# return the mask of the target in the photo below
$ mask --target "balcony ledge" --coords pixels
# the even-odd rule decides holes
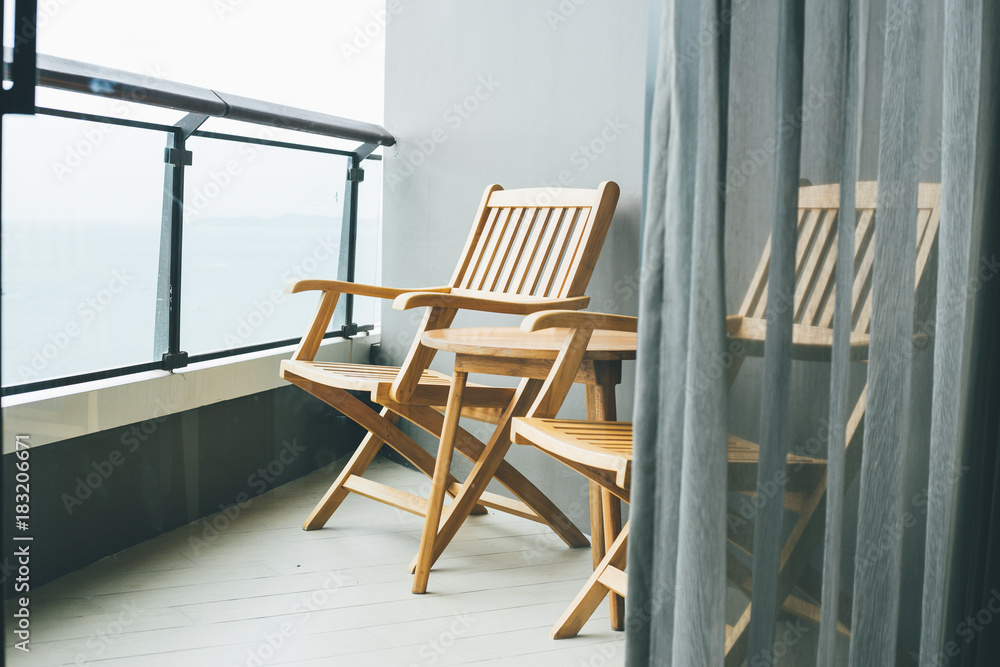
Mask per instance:
[[[13,451],[16,435],[27,436],[32,448],[127,425],[154,420],[164,416],[289,385],[278,377],[280,361],[291,357],[294,345],[193,364],[174,372],[154,371],[5,397],[2,402],[3,424],[3,454]],[[343,362],[367,362],[370,346],[380,340],[378,331],[348,339],[328,339],[322,345],[316,359]]]

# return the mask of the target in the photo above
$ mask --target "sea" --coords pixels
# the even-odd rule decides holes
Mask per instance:
[[[155,345],[160,235],[160,221],[112,222],[35,221],[4,219],[0,236],[2,243],[2,297],[0,301],[0,343],[2,347],[2,382],[4,387],[158,360],[163,351]],[[283,287],[291,280],[306,278],[338,278],[342,220],[337,216],[282,215],[269,217],[205,218],[184,225],[181,291],[181,348],[191,355],[226,350],[300,336],[306,331],[316,307],[317,293],[283,294]],[[377,281],[379,256],[378,218],[359,219],[357,281]],[[355,322],[370,324],[378,317],[375,305],[368,300],[357,304]]]

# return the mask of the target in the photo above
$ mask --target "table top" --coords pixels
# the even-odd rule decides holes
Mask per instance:
[[[476,327],[432,330],[422,333],[421,342],[428,347],[453,353],[522,359],[555,359],[569,331],[563,328],[555,328],[534,332],[525,332],[516,327]],[[603,330],[594,330],[584,359],[599,361],[636,359],[636,333]]]

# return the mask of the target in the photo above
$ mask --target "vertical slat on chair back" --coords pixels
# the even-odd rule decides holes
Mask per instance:
[[[505,191],[498,185],[490,185],[483,195],[476,219],[450,284],[455,293],[465,291],[524,296],[571,297],[583,295],[604,242],[619,195],[619,186],[607,180],[594,190],[547,188],[522,189]],[[391,397],[400,402],[408,401],[436,352],[422,344],[418,334],[391,389]],[[455,312],[438,308],[428,310],[420,327],[421,331],[450,326]]]
[[[473,229],[451,283],[457,289],[526,296],[557,297],[579,296],[584,293],[605,238],[619,193],[617,185],[606,181],[596,190],[557,188],[537,188],[504,191],[498,186],[491,186],[484,195],[476,225]]]
[[[830,328],[833,320],[837,228],[839,216],[839,184],[801,187],[799,193],[798,239],[796,251],[796,289],[790,301],[794,311],[794,323],[803,325]],[[852,331],[864,334],[869,332],[871,312],[871,285],[874,251],[873,237],[877,216],[877,182],[859,182],[856,189],[855,242]],[[918,287],[930,257],[937,234],[940,204],[940,184],[920,184],[918,193],[916,278]],[[764,318],[766,308],[770,245],[769,239],[739,313],[747,317]]]

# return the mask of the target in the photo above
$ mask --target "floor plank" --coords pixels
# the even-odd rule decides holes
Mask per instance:
[[[623,664],[623,634],[609,630],[606,604],[602,606],[577,639],[556,641],[549,638],[550,628],[591,572],[591,557],[588,549],[569,549],[543,525],[495,512],[470,518],[433,570],[427,595],[412,595],[407,567],[420,542],[421,518],[351,495],[324,530],[304,532],[299,526],[335,475],[342,461],[263,495],[132,548],[33,591],[31,653],[13,650],[14,636],[9,631],[6,640],[8,665],[31,667],[80,664],[108,667],[132,665],[297,665],[492,665]],[[418,493],[427,491],[428,482],[421,474],[379,458],[367,477]]]

